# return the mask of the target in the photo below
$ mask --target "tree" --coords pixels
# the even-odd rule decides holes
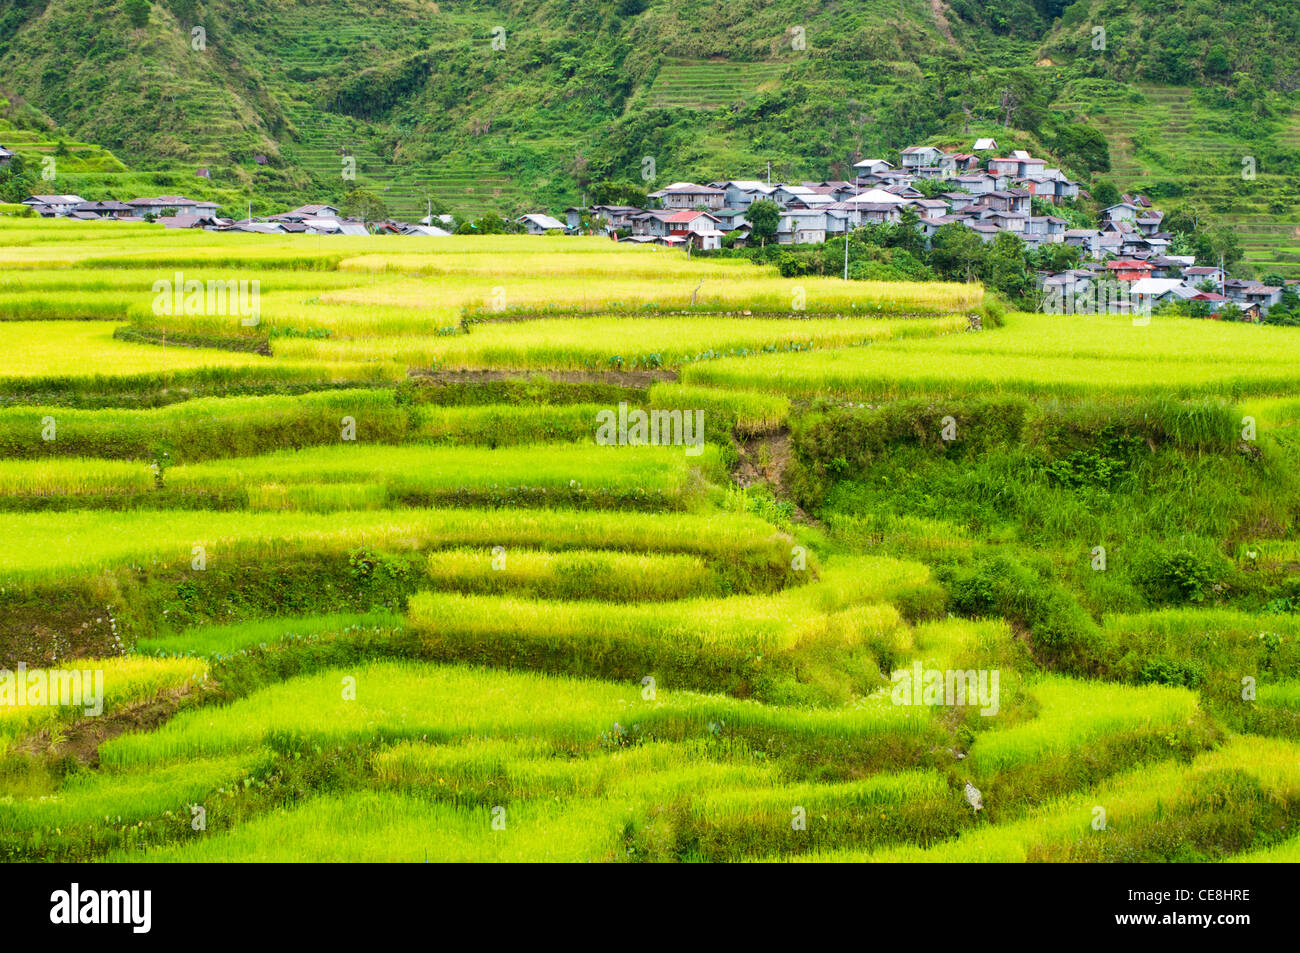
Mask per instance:
[[[1119,203],[1122,197],[1117,187],[1111,182],[1107,180],[1102,180],[1097,182],[1092,190],[1092,194],[1099,207],[1103,209]]]
[[[1242,259],[1242,251],[1235,231],[1229,227],[1215,225],[1200,231],[1199,236],[1204,238],[1209,252],[1203,259],[1198,250],[1198,260],[1203,260],[1205,264],[1214,265],[1222,261],[1225,268],[1230,268]]]
[[[1003,231],[998,233],[990,248],[986,261],[985,277],[991,287],[1003,294],[1014,299],[1024,298],[1033,287],[1033,280],[1026,265],[1024,241],[1013,232]]]
[[[991,86],[997,98],[997,110],[1003,127],[1011,127],[1014,119],[1016,127],[1035,132],[1044,112],[1036,104],[1044,98],[1043,85],[1037,75],[1028,70],[1017,68],[991,70],[986,80]]]
[[[640,208],[646,206],[647,194],[644,188],[625,180],[603,180],[590,185],[591,205],[622,205]]]
[[[760,239],[762,243],[775,238],[779,226],[781,213],[780,207],[774,202],[766,199],[756,201],[750,205],[745,215],[745,219],[751,225],[751,234]]]
[[[1192,79],[1192,70],[1188,61],[1190,46],[1187,31],[1174,23],[1156,31],[1151,44],[1151,55],[1156,65],[1156,74],[1162,76],[1162,81],[1174,85],[1187,85]]]
[[[902,250],[917,258],[923,257],[925,252],[925,240],[920,230],[920,220],[915,208],[907,207],[902,210],[899,222],[892,227],[890,236],[886,244],[890,247]]]
[[[1172,213],[1164,220],[1163,227],[1175,236],[1169,250],[1171,254],[1193,254],[1200,265],[1217,266],[1222,261],[1225,268],[1229,268],[1240,261],[1243,255],[1236,231],[1229,227],[1209,224],[1203,212],[1195,206],[1189,206]]]
[[[7,168],[0,168],[0,201],[11,203],[19,203],[30,195],[35,187],[35,179],[27,170],[24,162],[21,156],[15,155]]]
[[[359,218],[365,221],[376,221],[386,219],[389,213],[384,201],[375,193],[365,188],[357,188],[348,193],[342,204],[341,211],[348,218]]]
[[[471,222],[467,221],[458,226],[456,230],[456,234],[504,234],[507,230],[507,225],[505,221],[500,215],[486,214]]]
[[[1111,166],[1107,141],[1101,133],[1090,127],[1077,124],[1064,124],[1058,130],[1051,147],[1065,163],[1073,168],[1089,174],[1109,171]]]
[[[1217,44],[1210,49],[1204,62],[1203,71],[1206,76],[1215,77],[1226,76],[1231,70],[1231,61],[1223,44]]]
[[[198,0],[170,0],[170,5],[173,12],[180,21],[187,24],[194,23],[194,18],[198,11]]]
[[[1041,268],[1054,272],[1061,272],[1076,267],[1079,263],[1082,252],[1080,248],[1062,242],[1041,245],[1037,252],[1037,262]]]
[[[946,192],[953,191],[967,191],[963,189],[953,189],[952,184],[946,180],[940,179],[918,179],[908,184],[920,192],[925,197],[931,199],[935,198]]]
[[[125,0],[123,10],[131,26],[135,28],[144,27],[148,22],[150,11],[150,5],[149,0]]]
[[[981,273],[987,256],[987,248],[977,233],[964,225],[948,224],[939,228],[932,239],[931,264],[945,279],[971,281]]]

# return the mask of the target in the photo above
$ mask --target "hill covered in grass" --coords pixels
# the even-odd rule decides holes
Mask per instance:
[[[1300,2],[1179,2],[1133,6],[1113,0],[907,1],[884,5],[725,3],[720,0],[545,0],[541,3],[401,0],[253,4],[240,0],[133,0],[105,5],[82,0],[0,0],[0,74],[21,128],[100,144],[141,174],[165,175],[166,187],[268,212],[307,200],[338,202],[353,187],[372,189],[395,214],[409,216],[433,206],[467,215],[561,207],[579,201],[604,179],[642,182],[646,156],[654,160],[655,183],[766,175],[793,180],[850,177],[852,160],[927,141],[962,145],[978,134],[1045,155],[1088,183],[1109,176],[1122,188],[1141,188],[1242,229],[1247,256],[1263,270],[1300,268],[1285,196],[1300,173],[1293,94],[1300,80],[1290,52],[1300,28]],[[110,188],[112,179],[57,179],[47,190]],[[1254,158],[1256,178],[1240,177],[1246,156]]]

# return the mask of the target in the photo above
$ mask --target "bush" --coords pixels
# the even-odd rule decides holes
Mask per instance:
[[[1138,676],[1138,681],[1144,684],[1157,684],[1195,688],[1206,679],[1203,667],[1188,660],[1171,659],[1165,656],[1155,656],[1147,659]]]
[[[829,408],[807,414],[792,425],[792,445],[797,465],[790,474],[790,486],[806,509],[816,509],[823,500],[829,480],[849,478],[867,469],[881,454],[898,445],[919,446],[945,456],[966,458],[1019,442],[1028,409],[1026,402],[1013,398],[995,398],[959,401],[955,406],[919,398],[893,402],[878,408]],[[950,416],[956,426],[957,440],[943,440],[944,419]]]
[[[936,577],[948,587],[953,612],[974,617],[1001,616],[1030,633],[1036,656],[1064,670],[1078,674],[1088,673],[1099,656],[1103,639],[1100,628],[1082,607],[1061,587],[1046,580],[1009,557],[996,555],[984,557],[970,565],[936,569]]]
[[[984,328],[1005,326],[1005,319],[1008,309],[1004,301],[995,294],[986,294],[980,306],[975,310],[980,317]]]
[[[1226,581],[1227,561],[1208,545],[1201,545],[1194,548],[1151,549],[1141,553],[1134,559],[1132,575],[1136,584],[1152,601],[1161,604],[1175,604],[1200,603],[1217,600],[1228,588]]]

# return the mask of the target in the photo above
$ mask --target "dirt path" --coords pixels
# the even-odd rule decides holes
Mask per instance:
[[[768,485],[777,499],[789,502],[794,506],[794,521],[808,525],[819,525],[817,521],[793,502],[785,484],[785,475],[792,458],[790,431],[784,429],[775,433],[756,436],[746,440],[739,446],[739,459],[732,476],[738,486],[745,488],[761,484]]]
[[[43,730],[14,746],[13,751],[35,756],[47,756],[53,758],[71,757],[90,767],[97,767],[99,760],[99,748],[101,744],[128,731],[154,730],[166,721],[185,705],[196,702],[206,687],[193,685],[186,686],[169,691],[154,699],[138,703],[100,717],[84,717],[70,725],[58,726],[61,733],[56,741],[49,730]]]
[[[937,27],[950,43],[955,43],[955,39],[945,13],[942,0],[930,0],[930,5],[932,12],[933,18]]]

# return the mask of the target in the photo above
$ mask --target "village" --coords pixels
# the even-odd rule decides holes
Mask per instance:
[[[930,145],[901,149],[897,165],[874,157],[855,162],[855,179],[792,183],[749,180],[675,183],[647,194],[646,207],[596,204],[564,209],[564,222],[543,211],[526,214],[504,223],[512,230],[534,234],[602,234],[619,241],[711,251],[769,239],[755,231],[747,216],[755,202],[772,202],[780,212],[771,241],[784,246],[817,245],[864,227],[912,221],[927,242],[949,224],[969,228],[986,244],[1005,232],[1015,235],[1030,249],[1061,243],[1078,249],[1078,267],[1036,275],[1041,310],[1058,313],[1115,310],[1148,312],[1167,303],[1194,306],[1198,313],[1212,316],[1227,308],[1241,320],[1260,321],[1294,282],[1276,286],[1229,276],[1221,265],[1197,263],[1193,255],[1171,254],[1172,235],[1161,229],[1165,215],[1143,195],[1122,195],[1121,201],[1101,210],[1096,227],[1080,228],[1051,210],[1089,195],[1078,182],[1021,149],[999,157],[996,139],[977,139],[969,152],[946,152]],[[430,214],[416,223],[387,220],[368,222],[344,216],[339,207],[313,203],[266,217],[221,218],[218,204],[174,195],[91,201],[76,195],[32,195],[23,202],[35,215],[83,220],[149,221],[164,227],[271,234],[448,236],[457,225],[453,216]]]

